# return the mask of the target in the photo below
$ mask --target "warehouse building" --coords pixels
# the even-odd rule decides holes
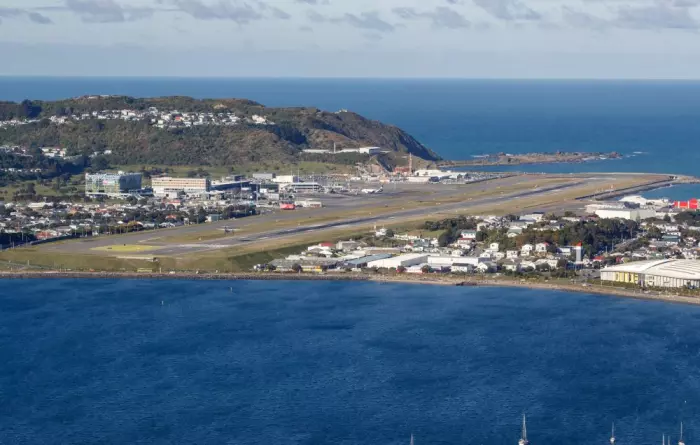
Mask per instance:
[[[427,263],[429,255],[420,253],[414,253],[412,254],[405,254],[390,258],[372,261],[367,264],[367,267],[371,268],[375,267],[380,268],[395,269],[402,266],[407,267]]]
[[[605,268],[601,270],[601,280],[608,282],[634,284],[646,287],[663,287],[670,288],[693,287],[700,287],[700,260],[682,260],[664,259],[657,260],[632,262]]]
[[[125,173],[121,171],[117,173],[98,173],[94,174],[88,173],[85,176],[85,194],[92,197],[101,196],[116,197],[140,190],[142,186],[142,173]]]

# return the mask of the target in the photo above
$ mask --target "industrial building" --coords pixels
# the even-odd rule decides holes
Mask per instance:
[[[211,186],[209,178],[185,178],[163,177],[157,177],[152,179],[152,187],[154,196],[159,197],[167,197],[171,198],[176,197],[183,193],[188,194],[200,194],[208,192]]]
[[[115,197],[127,194],[133,191],[139,191],[142,187],[142,173],[125,173],[121,171],[117,173],[95,173],[97,174],[86,173],[85,178],[85,194],[88,196],[102,196]]]
[[[315,182],[296,182],[294,183],[289,183],[284,186],[284,190],[291,193],[318,193],[324,190],[323,186]]]
[[[275,179],[276,175],[275,173],[253,173],[251,177],[255,180],[264,181],[271,181]]]
[[[277,175],[271,180],[274,182],[280,184],[284,184],[295,183],[299,181],[299,180],[298,176],[294,175]]]
[[[216,181],[212,181],[210,185],[210,190],[215,191],[233,191],[231,192],[239,191],[247,189],[250,190],[251,186],[250,181],[245,179],[245,176],[241,175],[235,175]]]
[[[662,287],[669,288],[692,287],[700,287],[700,260],[684,260],[664,259],[662,260],[639,261],[608,267],[601,270],[601,280],[609,282],[635,284],[646,287]]]
[[[391,258],[391,254],[377,254],[375,255],[370,255],[350,260],[345,261],[344,266],[355,269],[360,269],[368,266],[368,264],[372,262],[379,261]]]
[[[656,209],[649,207],[640,207],[627,202],[617,202],[613,203],[591,204],[586,206],[586,212],[590,214],[594,214],[600,218],[608,219],[644,220],[648,218],[652,218],[656,216]]]
[[[405,254],[390,258],[371,261],[367,263],[367,267],[371,268],[375,267],[380,268],[395,269],[402,266],[407,267],[427,263],[429,255],[420,253],[414,253],[412,254]]]

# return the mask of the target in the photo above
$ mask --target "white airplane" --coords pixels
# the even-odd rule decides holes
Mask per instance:
[[[363,189],[362,188],[361,193],[366,194],[375,194],[382,193],[383,191],[383,187],[381,187],[377,189]]]

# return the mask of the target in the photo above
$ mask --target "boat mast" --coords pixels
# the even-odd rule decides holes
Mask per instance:
[[[527,437],[526,421],[526,417],[523,413],[523,418],[522,429],[521,438],[518,443],[520,445],[528,445],[529,443]]]
[[[410,445],[415,445],[414,442],[414,436],[415,435],[411,434],[410,439]]]
[[[613,421],[612,427],[612,431],[611,435],[610,440],[611,445],[614,445],[615,443],[615,432],[614,423]]]
[[[683,440],[683,424],[681,421],[680,426],[680,436],[679,440],[678,445],[685,445],[684,441]]]

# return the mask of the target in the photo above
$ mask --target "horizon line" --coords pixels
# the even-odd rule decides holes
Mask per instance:
[[[700,77],[694,78],[618,78],[584,77],[579,78],[569,77],[477,77],[435,76],[417,77],[409,76],[275,76],[240,76],[182,75],[56,75],[34,74],[0,74],[0,79],[114,79],[137,80],[163,79],[172,80],[202,79],[211,80],[263,80],[278,81],[282,80],[349,81],[466,81],[491,82],[506,82],[510,81],[523,82],[635,82],[639,83],[648,82],[667,82],[700,83]]]

